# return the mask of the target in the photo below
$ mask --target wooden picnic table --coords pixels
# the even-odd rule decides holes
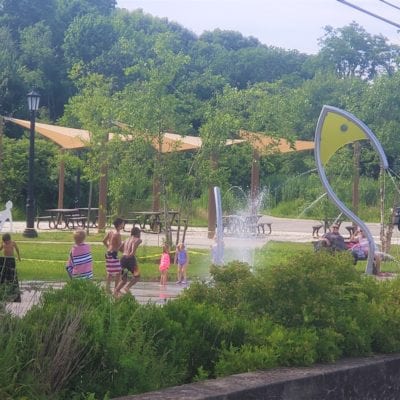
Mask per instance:
[[[55,208],[53,209],[46,209],[45,211],[50,214],[50,218],[52,223],[51,227],[49,221],[49,226],[52,230],[52,225],[56,229],[63,229],[70,228],[75,229],[75,223],[79,227],[84,227],[88,218],[81,215],[78,208]]]
[[[160,211],[133,211],[128,213],[131,216],[134,223],[137,222],[142,230],[146,230],[147,225],[151,231],[155,233],[160,233],[165,225],[165,221],[163,221],[164,212]],[[175,223],[179,225],[179,218],[180,212],[173,210],[168,210],[168,217],[169,219],[168,224],[170,228]],[[131,218],[126,221],[131,222]]]
[[[89,208],[84,208],[86,207],[82,208],[79,208],[79,212],[81,215],[86,217],[88,222],[90,225],[89,226],[93,227],[97,227],[98,219],[99,208],[90,208],[90,219],[89,216]]]
[[[229,234],[230,233],[234,234],[251,233],[255,233],[259,232],[258,225],[259,225],[259,221],[262,216],[261,214],[234,214],[232,215],[226,215],[222,217],[223,224],[223,228],[227,230]]]

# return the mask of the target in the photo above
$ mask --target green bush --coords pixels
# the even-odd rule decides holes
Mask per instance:
[[[400,351],[400,279],[380,282],[371,277],[361,275],[356,271],[348,254],[313,253],[309,251],[300,251],[283,262],[276,261],[263,270],[253,274],[245,263],[234,262],[222,268],[212,267],[212,281],[194,283],[177,299],[161,307],[154,305],[139,305],[131,295],[115,300],[92,282],[73,281],[60,290],[51,290],[44,295],[40,304],[34,307],[21,319],[12,317],[3,310],[0,316],[0,340],[4,344],[0,356],[0,399],[98,400],[143,392],[224,375],[280,366],[310,365],[316,362],[332,362],[343,356],[357,356],[375,353]]]

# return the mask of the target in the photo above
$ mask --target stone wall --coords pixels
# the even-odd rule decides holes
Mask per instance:
[[[351,359],[345,359],[333,364],[321,364],[306,368],[282,368],[265,371],[240,374],[218,379],[168,388],[164,390],[137,395],[121,397],[113,400],[256,400],[394,400],[400,399],[400,354]]]

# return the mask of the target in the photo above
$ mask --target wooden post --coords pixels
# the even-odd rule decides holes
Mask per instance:
[[[158,142],[158,149],[155,160],[154,165],[153,179],[152,202],[152,211],[156,212],[160,211],[160,192],[161,188],[160,179],[160,171],[162,159],[162,135],[159,135]]]
[[[101,175],[99,181],[99,203],[98,226],[98,231],[104,231],[106,223],[107,201],[107,165],[102,163],[101,170]]]
[[[105,154],[105,162],[104,160],[100,167],[99,191],[99,195],[98,206],[99,210],[98,215],[98,231],[101,232],[105,230],[106,223],[107,205],[107,196],[108,184],[107,186],[108,178],[108,171],[107,158]],[[109,139],[108,133],[104,135],[103,144],[105,148]]]
[[[160,211],[160,182],[159,177],[156,172],[154,172],[153,181],[152,201],[152,211]]]
[[[64,153],[64,149],[61,149],[60,152],[61,157],[59,167],[59,178],[58,203],[58,207],[56,208],[64,208],[64,195],[65,175],[65,163],[63,157]]]

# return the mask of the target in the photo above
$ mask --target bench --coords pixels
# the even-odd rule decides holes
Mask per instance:
[[[132,230],[127,228],[126,229],[127,224],[132,224],[132,228],[135,227],[136,224],[139,224],[139,221],[136,219],[126,219],[126,218],[122,221],[124,221],[123,231],[125,232],[129,232]]]
[[[55,229],[56,226],[55,221],[53,216],[49,215],[46,215],[42,216],[37,216],[36,219],[36,223],[37,229],[39,229],[39,225],[41,221],[47,221],[48,223],[49,229]]]
[[[318,239],[319,235],[319,230],[325,225],[321,224],[316,225],[312,226],[313,231],[312,234],[313,237],[317,237]]]
[[[260,233],[262,229],[262,233],[265,234],[265,226],[267,226],[269,230],[269,233],[267,234],[271,234],[272,232],[272,223],[264,222],[262,222],[257,224],[257,232]]]
[[[334,223],[340,227],[342,222],[342,220],[338,219],[325,219],[323,222],[323,223],[316,224],[312,226],[312,237],[314,237],[318,238],[319,236],[319,232],[321,228],[324,228],[324,233],[325,233],[329,230],[331,225]]]
[[[356,228],[352,225],[350,226],[346,226],[345,228],[349,233],[349,238],[351,238],[355,233]]]
[[[77,227],[81,227],[84,228],[87,222],[87,217],[79,215],[73,215],[67,217],[65,222],[67,227],[73,229],[75,229],[75,222],[77,226]]]

